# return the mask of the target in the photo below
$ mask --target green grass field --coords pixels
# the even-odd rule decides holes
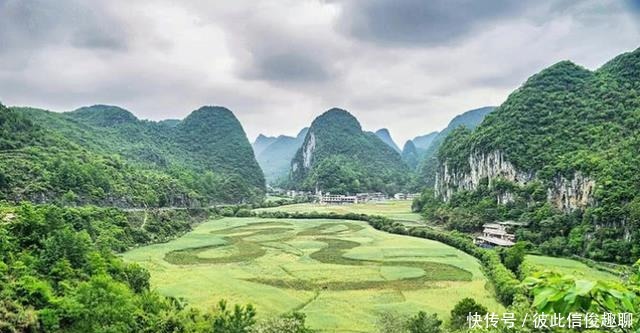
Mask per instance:
[[[542,270],[547,270],[554,271],[561,274],[569,274],[581,279],[594,280],[607,280],[620,281],[619,277],[610,273],[590,267],[580,261],[564,258],[533,255],[528,255],[526,258],[526,262],[535,266]]]
[[[392,200],[384,202],[356,204],[332,205],[323,205],[311,203],[296,204],[270,208],[258,209],[255,211],[275,211],[298,212],[313,212],[311,211],[322,212],[349,213],[360,213],[374,215],[382,215],[397,220],[415,222],[421,221],[420,214],[411,212],[411,207],[412,201],[408,200]]]
[[[221,298],[233,303],[253,303],[262,317],[298,310],[306,313],[311,327],[327,332],[371,332],[378,313],[389,311],[412,314],[420,310],[436,314],[446,319],[454,305],[463,297],[472,297],[493,311],[503,310],[487,289],[487,282],[476,259],[456,249],[434,241],[385,233],[375,230],[365,223],[356,221],[237,218],[227,218],[205,222],[184,236],[168,243],[152,245],[132,250],[123,255],[126,260],[139,263],[150,270],[152,285],[164,294],[184,298],[192,305],[201,308],[212,308]]]

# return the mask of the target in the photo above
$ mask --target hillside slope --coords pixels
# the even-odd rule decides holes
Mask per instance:
[[[388,129],[384,128],[377,130],[374,134],[390,147],[399,153],[401,152],[400,148],[397,145],[392,138]]]
[[[440,147],[448,135],[455,129],[461,127],[473,129],[479,125],[487,115],[496,109],[492,106],[489,106],[467,111],[453,118],[447,126],[433,138],[429,146],[424,152],[420,160],[416,175],[415,185],[418,187],[426,186],[431,188],[435,182],[436,170],[438,165],[437,160],[437,154]]]
[[[255,140],[252,144],[252,147],[254,151],[254,153],[256,157],[265,149],[271,144],[277,140],[277,138],[275,137],[271,137],[260,134]]]
[[[372,133],[363,132],[357,119],[344,110],[334,108],[324,113],[315,119],[309,129],[302,146],[297,152],[291,164],[290,187],[312,190],[316,188],[334,193],[351,193],[369,191],[381,191],[389,193],[400,190],[407,183],[409,170],[402,161],[399,154]]]
[[[245,201],[257,199],[264,194],[264,179],[240,124],[229,110],[216,107],[204,107],[194,112],[182,121],[156,122],[140,120],[126,110],[112,106],[97,105],[83,108],[71,112],[59,113],[30,108],[14,108],[9,111],[19,117],[28,118],[31,124],[53,138],[49,143],[60,148],[52,158],[63,158],[69,147],[76,147],[91,156],[108,156],[135,172],[162,179],[157,186],[167,188],[176,187],[181,191],[172,190],[168,193],[155,193],[135,200],[124,194],[114,195],[123,191],[120,187],[108,187],[101,190],[101,198],[82,190],[78,191],[76,200],[80,203],[114,204],[121,207],[146,205],[155,206],[183,206]],[[61,193],[47,192],[38,202],[46,202],[59,199]],[[94,174],[79,173],[88,177],[80,183],[91,182]],[[96,157],[82,159],[91,163],[100,159]]]
[[[298,133],[296,137],[292,137],[283,135],[278,136],[275,140],[262,149],[260,153],[257,153],[256,158],[265,175],[266,181],[270,184],[276,184],[286,180],[292,160],[298,150],[302,145],[308,130],[308,128],[304,128]]]
[[[567,61],[560,62],[531,77],[474,131],[457,131],[445,141],[439,153],[439,163],[436,194],[454,205],[474,207],[476,201],[486,197],[485,208],[491,201],[508,206],[502,217],[517,217],[531,223],[530,231],[521,238],[540,244],[543,249],[552,254],[579,254],[602,260],[628,261],[640,257],[640,108],[640,49],[619,56],[593,72]],[[466,195],[475,195],[477,199],[472,200]],[[464,204],[458,199],[467,196]],[[520,210],[517,215],[512,209]]]
[[[404,162],[414,171],[421,163],[428,149],[431,145],[439,133],[435,131],[428,134],[416,137],[411,140],[407,140],[401,152],[402,157]]]

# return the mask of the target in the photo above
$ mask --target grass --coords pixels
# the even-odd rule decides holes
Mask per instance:
[[[389,311],[412,314],[420,310],[437,314],[442,318],[448,318],[450,310],[464,297],[472,297],[492,310],[499,312],[503,309],[487,290],[485,278],[476,259],[458,250],[438,242],[380,232],[362,222],[324,219],[312,220],[240,218],[226,218],[202,223],[195,230],[176,240],[135,249],[122,255],[128,261],[137,262],[150,270],[152,286],[165,295],[185,298],[193,307],[210,308],[222,298],[232,303],[253,303],[257,308],[260,316],[270,316],[296,310],[306,313],[311,326],[324,332],[371,332],[378,313]]]
[[[603,280],[620,281],[619,277],[613,274],[590,267],[579,261],[571,259],[533,255],[528,255],[526,258],[526,262],[535,266],[536,266],[542,270],[549,270],[564,274],[574,275],[574,277],[590,280]]]
[[[289,205],[278,207],[258,209],[257,211],[275,211],[298,212],[313,212],[311,211],[322,212],[349,213],[360,213],[385,216],[399,221],[416,223],[422,220],[420,214],[411,212],[411,207],[412,201],[408,200],[390,200],[383,202],[375,202],[359,204],[329,205],[323,205],[312,203],[306,203]]]

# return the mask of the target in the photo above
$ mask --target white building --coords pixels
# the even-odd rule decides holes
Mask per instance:
[[[507,226],[514,225],[514,222],[506,221],[507,222],[487,223],[483,225],[484,229],[481,236],[476,237],[476,244],[482,245],[493,246],[500,246],[509,247],[515,245],[515,235],[508,232]]]

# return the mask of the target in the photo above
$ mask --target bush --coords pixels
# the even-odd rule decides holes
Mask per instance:
[[[460,329],[464,328],[467,324],[467,319],[470,314],[477,314],[482,316],[488,313],[487,308],[482,305],[478,303],[472,298],[465,298],[458,302],[451,312],[451,325],[453,328]]]

